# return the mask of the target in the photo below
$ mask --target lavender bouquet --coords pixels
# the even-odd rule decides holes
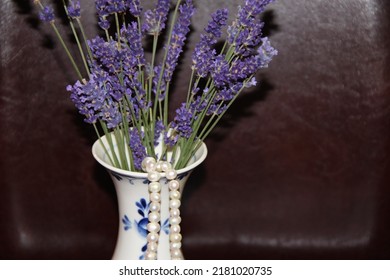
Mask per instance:
[[[189,79],[187,95],[180,107],[176,109],[173,120],[168,120],[170,89],[173,75],[183,49],[195,9],[192,0],[177,0],[168,24],[168,17],[171,7],[170,0],[158,0],[154,9],[143,12],[139,0],[94,0],[99,24],[103,35],[87,40],[82,23],[80,1],[76,0],[63,1],[64,8],[81,57],[82,65],[78,65],[57,28],[53,8],[49,5],[45,5],[39,0],[33,0],[40,9],[40,19],[50,24],[64,49],[78,77],[78,81],[66,88],[79,113],[85,116],[85,122],[93,125],[99,139],[104,133],[108,140],[108,146],[103,149],[114,151],[114,142],[118,150],[109,157],[113,166],[126,170],[141,171],[142,160],[147,156],[164,159],[169,151],[176,170],[185,167],[192,156],[243,90],[256,85],[255,73],[260,69],[267,67],[272,58],[278,52],[271,46],[267,37],[262,37],[263,22],[258,17],[272,0],[247,0],[240,6],[236,17],[228,27],[228,9],[220,9],[214,12],[192,54],[192,73]],[[143,46],[150,35],[152,53],[148,62]],[[225,29],[228,33],[222,48],[217,49],[216,45]],[[164,49],[158,50],[157,46],[163,32],[167,32]],[[160,143],[164,147],[159,155],[154,148]],[[157,51],[162,52],[160,61],[157,61]]]

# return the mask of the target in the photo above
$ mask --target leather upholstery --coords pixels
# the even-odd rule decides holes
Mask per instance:
[[[390,59],[390,2],[385,0],[286,1],[278,0],[269,7],[264,17],[267,26],[265,30],[280,53],[261,75],[262,85],[239,99],[221,125],[208,140],[209,155],[204,164],[194,172],[185,189],[182,208],[185,258],[190,259],[381,259],[390,257]],[[0,259],[110,259],[114,248],[118,223],[115,192],[106,172],[92,158],[90,148],[95,138],[92,130],[77,114],[64,87],[75,80],[71,67],[48,27],[38,21],[30,0],[3,0],[0,5],[1,23],[0,176]],[[218,6],[226,5],[234,12],[239,1],[216,1],[196,0],[197,11],[186,55],[175,83],[173,103],[178,104],[186,87],[191,50],[208,18],[207,14]],[[94,19],[92,8],[83,15],[87,21],[89,34],[94,34]]]

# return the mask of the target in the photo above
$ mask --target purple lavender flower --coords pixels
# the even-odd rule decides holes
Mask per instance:
[[[154,144],[156,147],[159,143],[159,139],[161,135],[165,129],[165,127],[162,121],[160,120],[155,123],[154,134]]]
[[[228,63],[223,55],[218,55],[214,60],[212,63],[211,68],[211,75],[213,79],[215,86],[220,87],[224,86],[225,84],[229,82],[229,69],[230,67]]]
[[[118,102],[114,102],[113,99],[108,99],[104,105],[101,109],[100,117],[107,125],[109,129],[117,127],[122,121],[122,115],[120,112],[120,110]]]
[[[277,55],[277,50],[272,47],[267,37],[261,38],[262,45],[257,49],[256,54],[246,57],[241,60],[237,59],[232,62],[230,70],[230,80],[235,81],[243,80],[248,78],[257,72],[259,69],[268,67],[269,62],[272,60],[273,56]]]
[[[210,115],[219,115],[223,113],[223,112],[227,110],[227,105],[225,104],[212,104],[208,109],[207,113],[205,114]]]
[[[221,37],[222,33],[221,28],[226,25],[228,17],[228,9],[219,9],[211,15],[211,19],[208,23],[207,27],[205,29],[206,33],[210,34],[213,38],[217,38]]]
[[[142,111],[146,111],[151,107],[151,103],[146,101],[145,98],[145,92],[143,88],[142,89],[142,84],[138,82],[133,82],[133,83],[126,81],[125,82],[127,88],[126,91],[127,98],[130,102],[131,104],[129,105],[132,117],[139,118]]]
[[[127,6],[131,14],[135,17],[139,17],[141,13],[142,9],[142,7],[140,5],[140,1],[138,0],[125,0],[127,4]]]
[[[215,101],[228,101],[232,99],[235,95],[238,92],[236,91],[235,91],[231,88],[226,88],[226,87],[218,91],[216,97],[215,96]]]
[[[119,107],[118,102],[121,98],[123,89],[120,84],[118,78],[114,76],[109,76],[107,72],[95,67],[89,78],[88,82],[84,81],[83,83],[78,81],[72,86],[67,86],[67,90],[71,92],[71,99],[81,114],[85,115],[85,121],[88,123],[94,123],[99,119],[103,120],[107,125],[108,128],[113,128],[122,122],[122,116]]]
[[[78,110],[80,114],[85,115],[85,122],[90,123],[95,123],[99,116],[100,111],[105,101],[105,97],[106,93],[99,88],[98,81],[99,80],[95,75],[91,75],[89,82],[83,82],[77,81],[73,86],[69,85],[67,86],[67,90],[71,92],[70,98],[75,105]]]
[[[261,68],[265,68],[268,67],[269,62],[272,60],[273,56],[277,55],[278,53],[278,51],[271,46],[268,37],[264,37],[263,39],[262,37],[262,44],[259,48],[258,51],[258,55],[261,62],[260,65]]]
[[[233,81],[241,81],[248,78],[254,74],[261,68],[263,68],[263,61],[261,57],[257,54],[241,59],[242,60],[238,59],[232,62],[230,70],[230,79]]]
[[[153,82],[153,93],[155,94],[164,93],[166,89],[166,85],[165,78],[161,79],[160,81],[160,78],[162,70],[162,66],[160,65],[154,67]],[[159,97],[160,100],[163,100],[164,96],[163,94],[160,94]],[[164,76],[164,72],[162,75]]]
[[[264,24],[258,19],[249,17],[250,18],[246,18],[246,22],[245,25],[237,26],[233,26],[228,29],[229,36],[228,39],[229,43],[234,45],[236,54],[240,54],[242,56],[246,56],[250,55],[254,52],[254,48],[261,42],[262,29]]]
[[[107,30],[109,29],[111,24],[110,21],[109,22],[105,16],[100,16],[102,17],[99,17],[98,23],[99,27],[103,29],[103,30]]]
[[[174,134],[172,135],[168,133],[170,132],[166,132],[164,135],[164,141],[165,145],[167,145],[169,147],[173,147],[177,142],[179,138],[179,135],[178,134]]]
[[[192,70],[196,70],[196,74],[200,77],[206,77],[210,71],[211,62],[212,62],[217,52],[213,49],[211,49],[210,45],[208,45],[206,40],[202,39],[206,37],[202,34],[201,35],[201,39],[199,43],[195,46],[194,52],[192,56]]]
[[[95,5],[96,11],[99,17],[104,17],[109,15],[108,9],[107,8],[107,4],[108,0],[95,0]]]
[[[136,58],[137,64],[138,66],[142,66],[145,65],[145,61],[144,52],[142,44],[142,36],[139,31],[137,22],[133,22],[127,26],[128,27],[124,26],[121,28],[121,37],[126,39],[126,44],[121,48],[129,48],[130,52],[130,55],[135,58]]]
[[[250,80],[249,80],[245,83],[245,87],[247,88],[252,87],[257,85],[257,81],[255,77],[254,77]]]
[[[165,46],[168,48],[166,62],[165,60],[164,75],[165,83],[169,84],[171,80],[174,71],[177,65],[179,57],[182,51],[186,37],[187,33],[190,31],[189,26],[191,22],[191,18],[195,10],[192,3],[192,0],[188,0],[180,6],[179,9],[180,12],[176,23],[173,28],[170,40],[169,46]],[[165,94],[160,90],[161,96],[158,98],[163,99]]]
[[[170,6],[170,0],[158,0],[157,3],[156,8],[153,10],[147,10],[144,15],[145,15],[145,22],[143,26],[143,31],[149,34],[156,35],[160,34],[163,29],[165,29],[165,25]]]
[[[194,101],[191,102],[190,106],[190,110],[195,113],[200,112],[202,112],[207,106],[207,99],[200,97],[202,96],[197,96]]]
[[[94,57],[98,64],[102,65],[107,71],[113,74],[115,73],[119,73],[122,68],[122,54],[118,48],[117,43],[113,41],[108,42],[98,36],[88,42],[89,46]]]
[[[245,1],[244,10],[245,10],[247,14],[245,15],[251,15],[255,16],[261,13],[265,10],[265,7],[269,4],[275,0],[247,0]]]
[[[88,123],[95,123],[98,118],[98,116],[95,110],[92,105],[92,102],[87,85],[82,84],[79,80],[72,86],[68,85],[66,89],[71,92],[70,97],[75,106],[78,110],[80,114],[84,115],[85,117],[84,121]],[[104,100],[97,95],[94,101],[95,103],[94,105],[97,107],[101,106]]]
[[[126,5],[124,1],[125,0],[107,0],[106,3],[106,9],[109,14],[118,13],[124,13],[126,10]]]
[[[107,5],[108,7],[108,1],[110,0],[95,0],[95,6],[98,17],[98,25],[104,30],[108,30],[110,26],[110,22],[107,20],[107,16],[110,14]]]
[[[54,21],[55,15],[54,17],[54,12],[53,8],[49,5],[48,5],[43,8],[43,9],[39,14],[40,21],[41,20],[45,22],[50,22]]]
[[[206,77],[210,71],[211,63],[214,59],[216,52],[213,48],[213,46],[217,41],[217,39],[222,35],[221,29],[226,23],[228,15],[228,9],[221,9],[212,14],[212,18],[205,29],[206,34],[201,34],[201,39],[199,43],[195,46],[194,52],[192,56],[192,63],[193,61],[192,69],[195,69],[198,76],[201,77]]]
[[[191,110],[187,109],[185,103],[182,103],[181,107],[176,110],[176,117],[175,115],[174,120],[171,124],[171,128],[178,132],[180,136],[185,138],[188,139],[191,135],[193,130],[192,129],[191,122],[192,124],[193,119],[195,119]]]
[[[138,130],[134,128],[135,129],[131,129],[129,133],[130,137],[130,141],[129,145],[132,152],[134,166],[137,170],[141,170],[142,168],[142,162],[143,160],[146,156],[147,155],[144,147],[141,140],[142,135],[139,134]]]
[[[78,0],[70,0],[69,3],[68,7],[67,5],[67,10],[70,17],[74,19],[77,18],[79,18],[81,15],[80,1]]]
[[[112,58],[111,62],[116,63],[111,65],[113,70],[114,70],[113,74],[122,72],[125,76],[132,78],[136,75],[137,75],[137,71],[136,67],[138,64],[141,65],[143,64],[137,60],[140,59],[135,56],[133,51],[131,50],[129,46],[125,45],[116,51],[115,54],[116,56]]]
[[[255,47],[261,43],[261,39],[263,24],[256,16],[265,10],[265,7],[274,0],[246,0],[244,5],[239,8],[238,14],[236,19],[233,23],[228,29],[228,37],[227,39],[230,44],[235,46],[235,53],[243,56],[247,56],[252,55],[255,51]]]

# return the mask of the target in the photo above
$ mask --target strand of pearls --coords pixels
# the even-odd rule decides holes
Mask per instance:
[[[160,229],[161,215],[160,216],[161,204],[161,183],[160,185],[161,172],[165,172],[165,176],[168,181],[169,195],[169,210],[170,215],[169,220],[170,228],[169,235],[171,260],[184,259],[180,250],[182,237],[180,233],[181,230],[180,225],[181,220],[179,208],[181,204],[180,197],[181,197],[179,181],[176,181],[177,173],[169,162],[163,161],[156,162],[154,158],[150,157],[146,157],[142,163],[143,170],[148,173],[147,177],[150,182],[148,187],[150,203],[150,211],[148,217],[149,221],[147,225],[148,234],[147,237],[147,248],[145,254],[145,260],[153,260],[157,259],[157,252]]]

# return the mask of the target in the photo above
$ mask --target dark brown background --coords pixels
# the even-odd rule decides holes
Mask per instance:
[[[379,259],[390,257],[390,171],[390,1],[374,0],[295,1],[279,0],[270,6],[264,16],[267,26],[265,31],[280,53],[260,76],[263,85],[241,97],[218,129],[208,140],[209,155],[205,162],[193,175],[185,190],[182,209],[185,258],[192,259]],[[28,0],[2,0],[0,6],[1,77],[0,122],[0,259],[110,259],[114,248],[118,223],[116,199],[113,187],[104,169],[97,165],[91,156],[90,147],[95,138],[91,129],[77,114],[64,88],[76,78],[59,44],[53,42],[50,28],[37,20],[35,11]],[[181,92],[186,88],[191,51],[208,19],[207,15],[217,7],[228,6],[234,14],[239,1],[216,1],[194,0],[197,9],[187,51],[176,79],[174,104],[184,99]],[[90,35],[95,33],[93,8],[82,14]],[[155,1],[140,1],[149,6]]]

